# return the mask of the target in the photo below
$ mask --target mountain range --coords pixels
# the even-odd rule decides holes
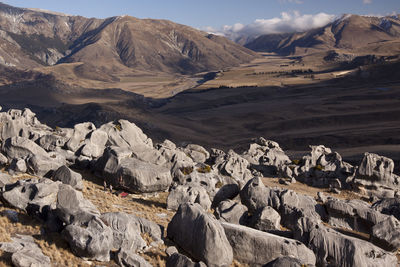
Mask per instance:
[[[255,51],[269,52],[273,52],[284,55],[294,54],[299,55],[332,50],[344,51],[359,54],[382,54],[387,55],[400,54],[400,19],[399,15],[382,17],[352,15],[348,14],[323,27],[310,30],[305,32],[297,33],[270,34],[262,35],[246,44],[246,47]]]
[[[248,62],[256,57],[255,53],[224,38],[216,36],[182,25],[165,20],[139,19],[128,16],[109,17],[105,19],[87,18],[79,16],[73,16],[33,9],[18,8],[0,3],[0,64],[18,68],[29,69],[63,63],[83,63],[76,71],[102,79],[109,78],[118,79],[116,74],[132,69],[142,71],[190,74],[203,71],[216,70]]]

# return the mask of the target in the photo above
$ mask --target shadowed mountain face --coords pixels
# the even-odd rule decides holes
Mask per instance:
[[[389,54],[400,53],[400,20],[398,16],[382,17],[370,17],[354,15],[346,15],[324,27],[301,33],[263,35],[246,45],[246,47],[256,51],[271,52],[288,55],[289,54],[301,54],[311,52],[338,49],[346,50],[351,52],[368,53],[384,53]]]
[[[100,71],[110,73],[116,73],[127,68],[149,71],[158,71],[172,73],[192,73],[224,68],[250,61],[257,55],[252,52],[224,38],[213,36],[186,26],[163,20],[142,20],[127,16],[103,19],[87,18],[76,16],[70,16],[43,11],[13,7],[0,3],[0,64],[24,69],[56,64],[62,62],[83,62],[85,66],[83,71],[87,71],[104,66]]]

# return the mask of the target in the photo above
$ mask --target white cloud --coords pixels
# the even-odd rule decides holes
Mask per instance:
[[[305,31],[314,28],[322,27],[333,21],[336,15],[325,14],[327,13],[321,13],[313,15],[301,14],[297,11],[285,12],[281,13],[281,17],[277,17],[270,19],[258,19],[251,23],[246,25],[239,23],[232,25],[226,25],[218,29],[207,27],[202,30],[204,30],[214,34],[225,36],[235,41],[242,38],[247,39],[253,39],[261,35],[266,34],[276,33],[299,32]]]
[[[372,0],[363,0],[363,3],[366,4],[371,4],[372,2]]]

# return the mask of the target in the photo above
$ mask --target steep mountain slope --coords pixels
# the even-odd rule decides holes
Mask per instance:
[[[297,33],[276,35],[264,35],[247,44],[246,47],[256,51],[276,52],[282,54],[299,54],[325,50],[340,49],[356,53],[360,51],[369,52],[379,50],[384,53],[391,54],[398,53],[400,49],[395,49],[392,44],[394,42],[400,42],[400,20],[398,16],[378,17],[370,17],[354,15],[346,15],[341,18],[323,27],[305,32],[301,33]],[[388,52],[378,47],[391,47]]]
[[[164,20],[139,19],[127,16],[115,18],[101,30],[89,34],[71,47],[73,52],[61,61],[66,62],[82,62],[94,64],[108,62],[115,66],[123,65],[131,68],[165,72],[193,73],[201,71],[218,69],[238,64],[247,61],[255,55],[250,51],[223,38],[207,34],[183,25]]]
[[[88,73],[95,67],[104,66],[100,71],[105,72],[117,73],[126,68],[131,68],[149,71],[157,71],[175,73],[191,73],[219,69],[249,61],[257,55],[251,51],[220,37],[216,37],[189,27],[162,20],[142,20],[127,16],[115,17],[104,19],[86,18],[78,16],[71,16],[43,11],[13,7],[0,3],[0,64],[22,68],[31,68],[46,65],[52,65],[62,62],[83,62],[89,66],[81,67]]]

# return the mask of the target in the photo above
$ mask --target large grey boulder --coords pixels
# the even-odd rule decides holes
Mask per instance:
[[[316,187],[330,187],[337,178],[342,186],[346,186],[346,179],[354,173],[354,167],[350,164],[343,161],[339,153],[333,151],[329,148],[322,145],[317,146],[310,146],[311,150],[310,154],[303,157],[298,166],[294,170],[294,177],[300,181]]]
[[[82,225],[78,223],[71,224],[66,226],[64,230],[62,231],[62,235],[68,243],[75,255],[88,259],[100,261],[110,261],[110,252],[113,247],[113,233],[112,229],[105,224],[99,217],[94,217],[86,223],[86,224]]]
[[[233,199],[237,197],[240,193],[240,189],[238,185],[236,184],[226,184],[219,188],[214,197],[212,201],[212,207],[214,208],[218,206],[220,202],[225,201],[223,200]]]
[[[382,199],[377,202],[373,204],[372,208],[384,214],[388,215],[392,215],[398,219],[399,221],[400,219],[400,198],[384,198],[386,199]]]
[[[44,157],[48,157],[48,155],[46,151],[34,142],[26,138],[17,136],[12,137],[6,140],[5,141],[2,148],[3,153],[6,155],[9,160],[14,159],[23,159],[27,158],[31,156]]]
[[[193,170],[189,174],[178,177],[175,176],[173,180],[175,185],[184,185],[196,187],[198,186],[203,187],[207,192],[212,199],[215,195],[217,190],[217,184],[224,184],[222,176],[218,174],[218,172],[212,169],[210,169],[204,166],[193,166]]]
[[[187,203],[197,203],[201,205],[203,209],[208,210],[211,208],[211,202],[209,196],[207,192],[203,187],[199,186],[178,185],[171,190],[168,196],[167,201],[167,208],[173,210],[178,210],[180,204]]]
[[[180,170],[178,169],[183,166],[180,165],[182,164],[176,164],[179,162],[184,162],[189,166],[194,166],[194,163],[192,159],[181,150],[177,149],[176,145],[172,142],[168,140],[166,140],[162,143],[157,145],[157,149],[160,153],[165,159],[166,161],[165,166],[170,169],[173,174],[176,173],[177,175]]]
[[[121,249],[130,250],[136,252],[141,251],[147,246],[141,235],[146,233],[156,242],[160,242],[162,237],[161,228],[155,223],[145,219],[138,217],[134,215],[120,212],[114,212],[110,213],[106,213],[101,215],[100,219],[112,228],[113,234],[113,249]]]
[[[20,180],[13,184],[6,186],[6,191],[2,195],[3,200],[12,207],[28,212],[29,214],[41,216],[43,211],[51,210],[55,208],[56,201],[60,183],[56,183],[48,179],[44,178],[39,180],[37,179]]]
[[[395,217],[391,216],[373,226],[371,234],[371,239],[373,243],[387,250],[392,251],[397,251],[400,247],[400,223]]]
[[[210,214],[204,211],[199,204],[182,204],[172,219],[168,226],[167,233],[167,237],[181,247],[196,260],[205,262],[209,266],[228,266],[232,263],[233,255],[231,246],[220,223]]]
[[[3,151],[10,161],[13,160],[25,160],[27,169],[29,173],[40,176],[44,176],[47,175],[65,163],[65,158],[55,153],[48,153],[42,148],[34,142],[26,138],[22,137],[13,137],[6,140],[2,148],[2,152]]]
[[[261,231],[267,232],[271,230],[281,230],[280,224],[281,218],[281,217],[278,212],[271,207],[267,206],[262,209],[257,211],[257,213],[253,215],[251,219],[250,224],[251,227]]]
[[[216,165],[216,166],[221,173],[222,174],[232,178],[233,182],[234,181],[242,187],[243,187],[245,183],[252,178],[252,174],[248,168],[250,166],[248,161],[236,153],[232,150],[229,150],[227,154],[225,154],[220,160],[219,158],[220,163]]]
[[[83,190],[83,184],[82,175],[78,173],[71,170],[71,169],[64,165],[57,169],[54,173],[52,177],[53,181],[60,181],[64,184],[67,184],[73,187],[74,189],[79,190]]]
[[[96,129],[95,125],[93,123],[89,122],[88,122],[77,124],[74,126],[74,130],[72,135],[66,144],[66,148],[74,152],[78,151],[84,144],[84,142],[88,134]]]
[[[329,222],[332,226],[341,227],[361,232],[367,233],[371,233],[372,227],[389,217],[388,215],[385,215],[371,208],[369,204],[361,200],[342,200],[331,198],[325,203],[325,206],[329,215]]]
[[[266,176],[272,175],[276,175],[278,171],[283,169],[286,165],[291,163],[291,161],[284,151],[280,148],[279,144],[273,141],[264,139],[262,137],[255,140],[255,143],[252,143],[247,151],[243,153],[243,157],[251,163],[253,168],[261,172]]]
[[[89,133],[86,139],[85,140],[80,154],[87,157],[97,158],[101,156],[104,152],[105,146],[108,140],[108,136],[107,133],[99,129],[98,129]]]
[[[66,160],[63,156],[58,154],[59,153],[51,152],[54,154],[50,154],[46,156],[34,155],[28,157],[26,161],[28,172],[37,176],[46,177],[50,177],[54,171],[58,169],[61,166],[66,164]]]
[[[175,253],[168,257],[166,264],[166,267],[206,267],[207,265],[202,262],[193,262],[191,259],[184,255],[179,253]]]
[[[5,185],[11,183],[12,179],[12,178],[9,174],[0,172],[0,188],[1,188],[5,187]]]
[[[46,134],[51,133],[52,129],[49,127],[40,123],[33,112],[27,108],[22,110],[11,109],[7,112],[0,113],[0,139],[5,140],[9,138],[18,136],[28,138],[34,140],[38,139],[41,136]]]
[[[369,267],[378,266],[382,267],[397,266],[397,260],[396,256],[377,247],[369,242],[342,234],[332,229],[326,227],[322,224],[314,221],[311,219],[303,217],[304,218],[299,219],[295,233],[296,238],[305,244],[314,251],[317,259],[317,266],[342,266],[346,267],[359,266],[367,266]]]
[[[153,144],[151,139],[146,136],[139,127],[132,123],[126,120],[119,120],[114,122],[110,122],[101,126],[100,129],[108,134],[108,138],[107,145],[110,146],[115,146],[123,148],[131,148],[142,145],[146,146],[149,148],[153,148]]]
[[[16,236],[11,238],[12,242],[8,243],[4,242],[0,243],[0,250],[7,252],[12,254],[11,259],[14,266],[19,267],[30,267],[34,266],[37,267],[46,267],[52,265],[49,257],[44,255],[42,251],[38,245],[34,241],[33,236],[19,235],[17,234]]]
[[[280,195],[280,206],[278,210],[281,216],[281,224],[290,229],[294,230],[296,223],[298,219],[304,217],[311,218],[316,221],[320,221],[321,217],[326,218],[325,208],[319,204],[310,196],[299,194],[292,190],[283,190]]]
[[[115,175],[122,177],[121,181],[117,185],[130,191],[142,193],[164,191],[170,186],[172,181],[172,177],[170,172],[167,168],[150,163],[145,162],[134,158],[126,158],[121,161],[116,174]]]
[[[57,200],[56,211],[58,216],[63,222],[67,224],[78,223],[86,223],[94,217],[100,216],[100,213],[96,207],[88,200],[84,198],[83,193],[74,189],[69,185],[61,184],[59,187],[59,191],[57,195]]]
[[[117,120],[119,121],[110,122],[101,126],[99,130],[100,130],[108,135],[108,139],[105,146],[115,146],[121,148],[129,149],[134,157],[145,162],[151,163],[157,165],[162,165],[166,164],[166,160],[164,156],[157,150],[153,147],[153,143],[151,139],[146,136],[139,127],[132,123],[128,121],[124,120]]]
[[[151,267],[153,266],[149,263],[142,257],[136,254],[131,251],[122,249],[117,253],[116,260],[119,266],[124,267]]]
[[[63,147],[68,140],[69,138],[65,136],[63,136],[57,133],[52,133],[54,134],[48,134],[40,137],[37,142],[42,148],[49,152],[50,151],[54,151],[58,148],[59,148]]]
[[[262,209],[267,206],[270,206],[277,210],[279,209],[280,205],[279,190],[274,190],[276,189],[266,187],[263,183],[261,177],[255,177],[248,182],[240,192],[242,203],[248,207],[250,213],[255,213],[257,210]]]
[[[27,172],[27,168],[26,163],[24,159],[13,159],[8,169],[8,172],[11,174],[25,173]]]
[[[247,222],[248,218],[247,207],[243,205],[232,200],[227,200],[220,202],[218,206],[215,211],[216,218],[222,221],[231,223],[236,224],[240,224],[245,225]]]
[[[203,147],[199,145],[193,144],[188,144],[183,150],[183,152],[191,158],[192,158],[194,162],[200,163],[204,163],[210,156],[210,153]]]
[[[350,182],[355,186],[359,187],[363,187],[369,194],[373,196],[384,197],[393,197],[394,193],[393,192],[400,189],[400,178],[396,175],[393,174],[394,164],[393,160],[389,158],[385,157],[372,153],[365,153],[363,158],[353,178]]]
[[[315,265],[316,259],[314,253],[303,244],[295,240],[285,238],[243,226],[226,223],[221,223],[225,231],[225,233],[233,249],[235,259],[242,263],[248,264],[251,266],[261,266],[283,256],[288,256],[296,258],[300,260],[302,264],[309,265]]]
[[[108,147],[105,151],[102,157],[98,159],[95,165],[96,170],[99,171],[106,181],[116,187],[122,188],[126,190],[140,193],[149,192],[164,191],[171,185],[172,179],[171,173],[167,168],[147,162],[145,162],[133,157],[133,153],[131,149],[127,147],[123,148],[113,147]]]

